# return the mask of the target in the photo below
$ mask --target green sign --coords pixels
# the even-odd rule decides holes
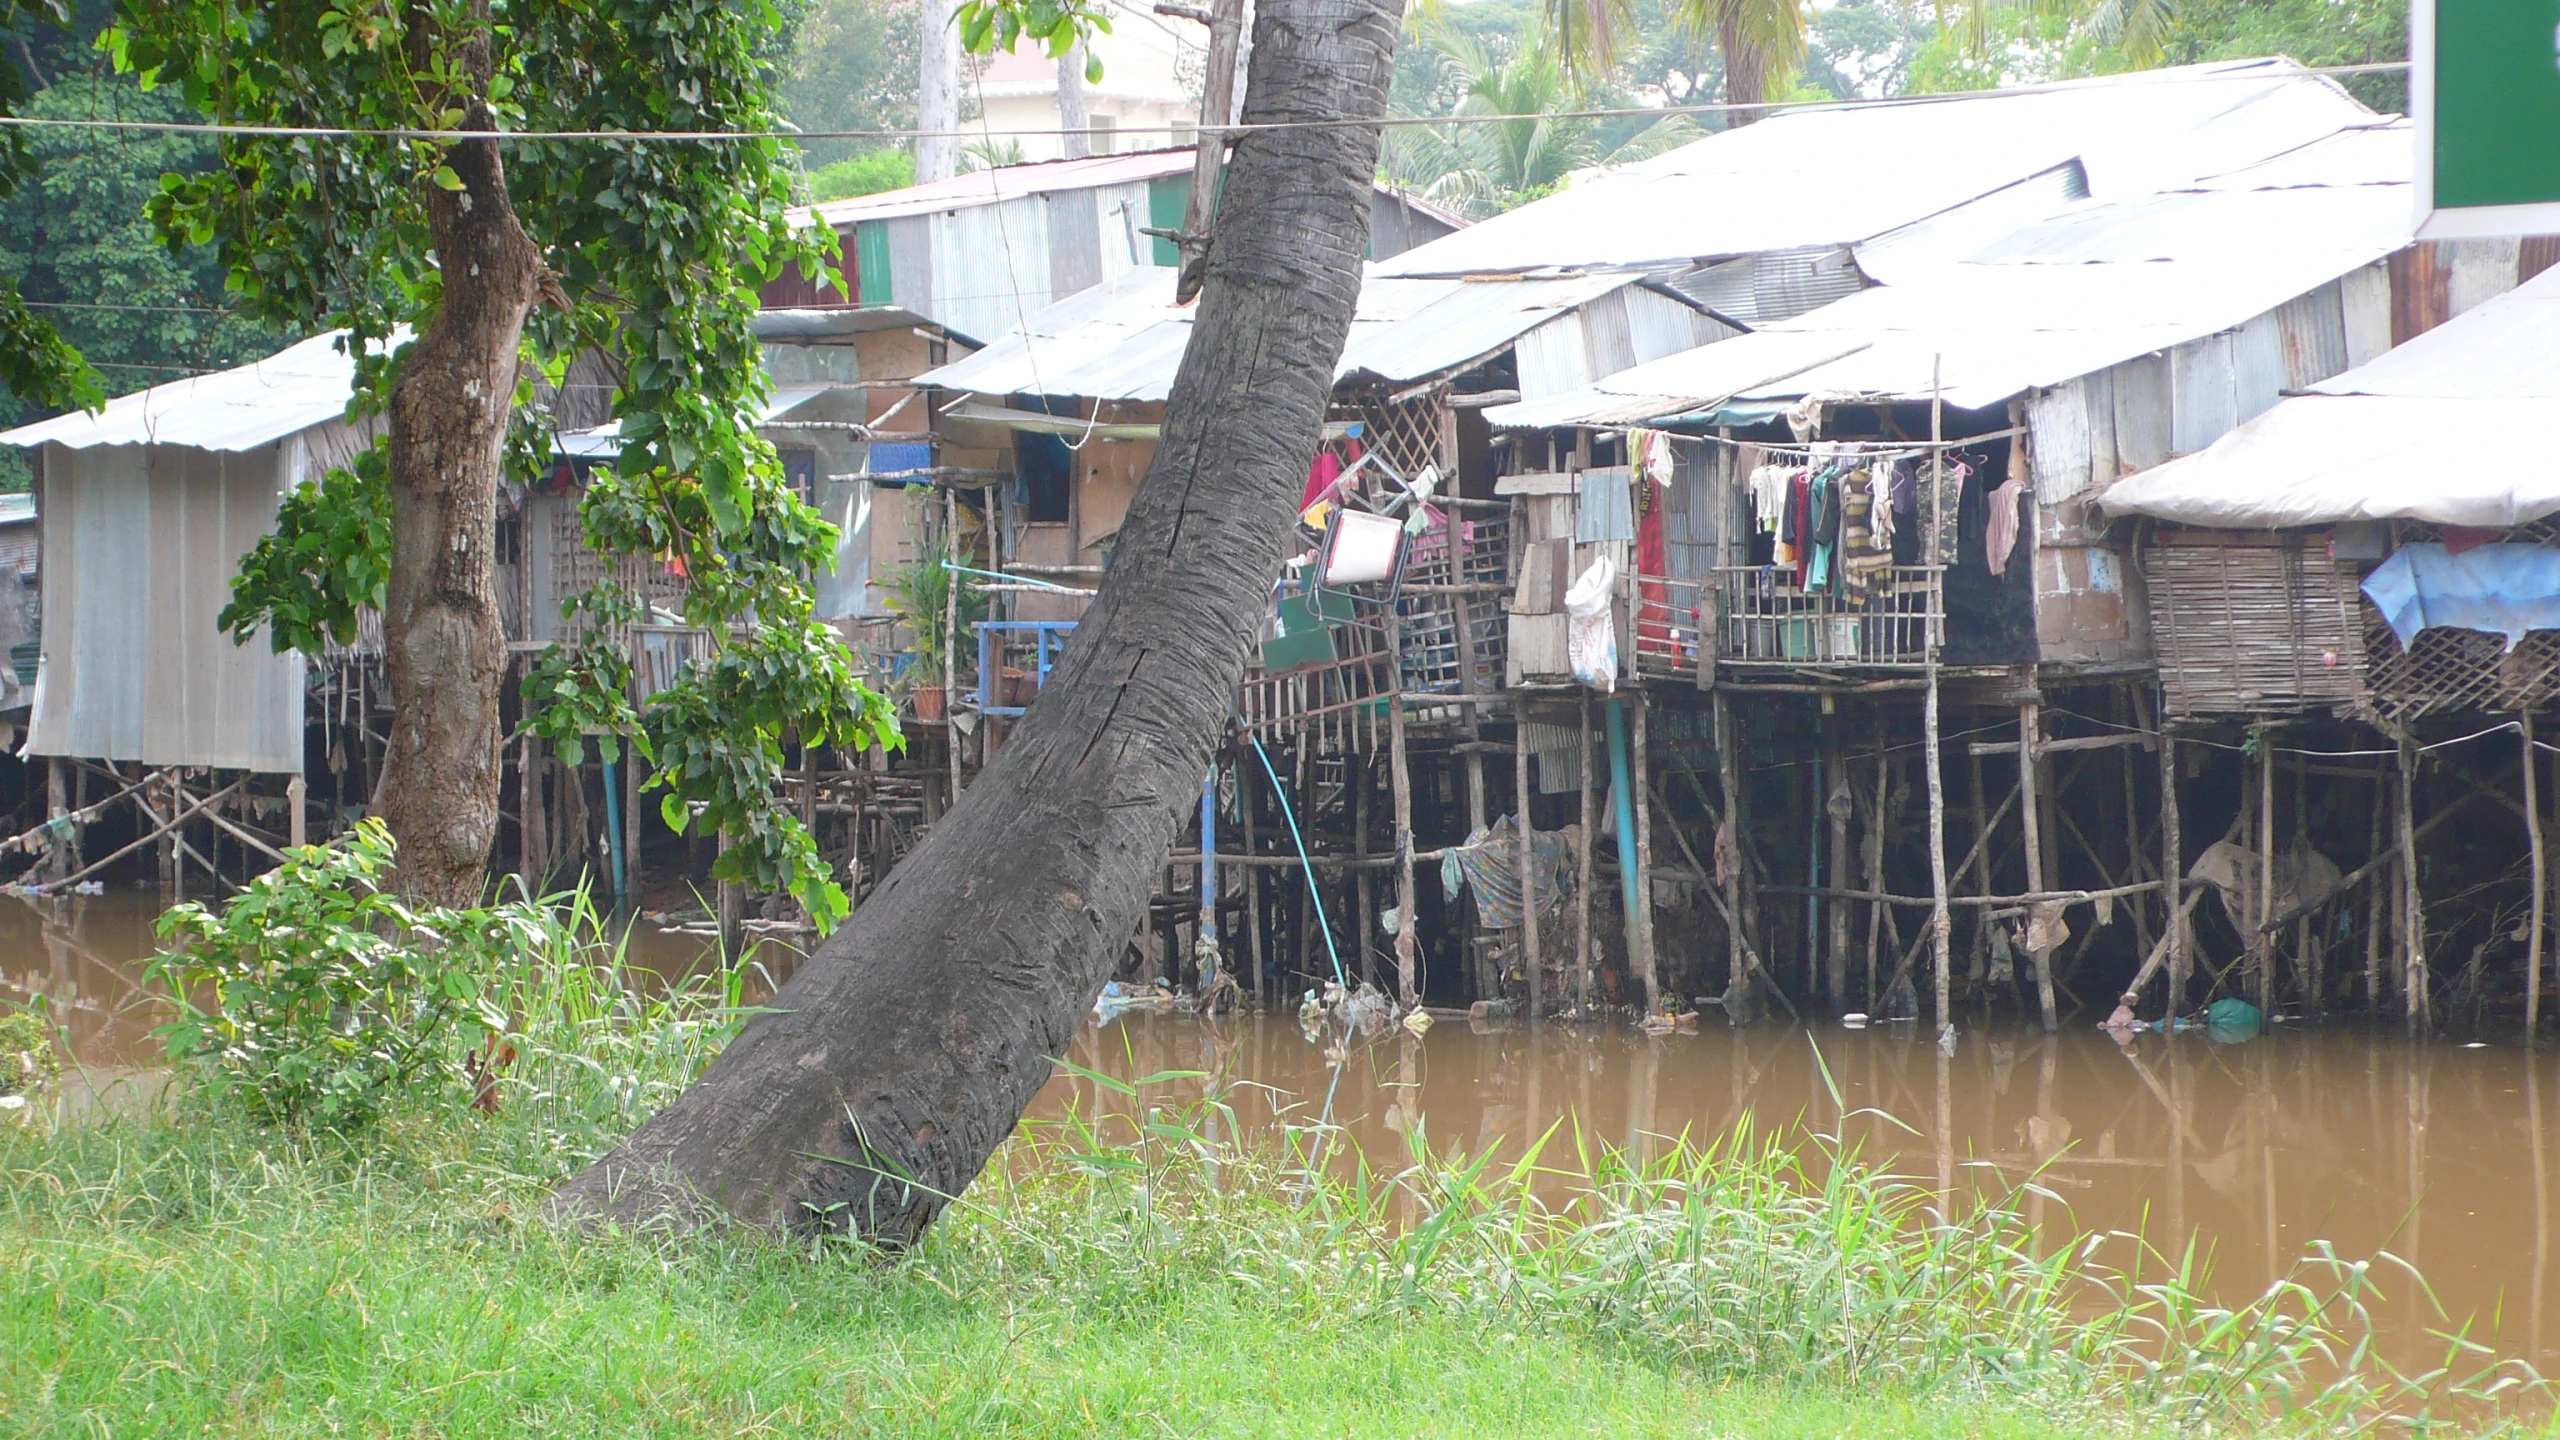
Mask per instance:
[[[2560,233],[2560,0],[2413,0],[2411,98],[2417,133],[2416,177],[2420,232],[2426,239]]]

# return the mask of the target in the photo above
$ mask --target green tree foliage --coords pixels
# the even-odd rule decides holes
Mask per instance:
[[[915,183],[915,161],[911,150],[881,148],[820,167],[809,173],[810,198],[816,203],[907,188]]]
[[[804,828],[771,803],[785,737],[850,749],[900,740],[886,701],[857,682],[839,639],[813,617],[805,575],[831,559],[834,531],[786,487],[772,448],[751,429],[767,389],[750,326],[760,287],[791,265],[817,276],[833,247],[786,222],[797,170],[780,139],[703,144],[519,141],[504,151],[513,209],[542,258],[550,304],[527,325],[519,404],[582,351],[613,360],[621,453],[589,486],[582,509],[588,541],[605,554],[681,565],[689,580],[681,618],[709,636],[718,653],[637,712],[614,628],[638,603],[609,578],[568,604],[572,635],[531,670],[525,688],[534,731],[573,747],[591,726],[660,758],[650,784],[668,791],[671,822],[699,816],[731,837],[715,875],[795,894],[822,926],[847,909]],[[627,0],[266,0],[124,0],[107,42],[119,66],[177,90],[194,109],[227,121],[388,131],[776,130],[765,61],[781,20],[769,3],[663,5]],[[358,412],[381,404],[398,378],[405,326],[424,327],[461,279],[438,272],[428,239],[427,196],[460,187],[439,137],[369,133],[325,138],[224,137],[219,168],[168,180],[151,217],[170,239],[215,245],[240,308],[269,322],[344,328],[360,360]],[[363,604],[345,588],[376,572],[339,552],[383,532],[340,523],[317,504],[294,509],[246,567],[231,618],[237,638],[269,623],[274,644],[306,643],[340,619],[312,591]],[[510,460],[528,478],[550,460],[536,426],[518,424]],[[362,466],[330,479],[355,498],[377,484]]]
[[[212,146],[195,136],[154,132],[54,129],[36,131],[26,139],[34,176],[0,204],[0,272],[18,277],[19,293],[101,372],[110,395],[166,382],[188,373],[234,366],[271,353],[297,335],[229,313],[220,262],[207,246],[170,248],[143,215],[164,174],[194,174],[212,164]],[[106,118],[163,121],[195,118],[167,92],[144,92],[129,78],[72,72],[30,97],[23,113],[46,118]],[[0,415],[16,424],[61,407],[0,400]]]
[[[808,0],[796,16],[789,62],[775,87],[778,110],[803,132],[890,131],[911,129],[915,124],[919,66],[919,4],[914,0]],[[820,171],[881,151],[910,152],[877,139],[815,140],[802,142],[814,188]],[[843,196],[871,191],[842,190]]]
[[[1526,117],[1442,127],[1402,126],[1387,132],[1381,165],[1390,180],[1469,216],[1489,215],[1555,192],[1579,169],[1638,161],[1699,137],[1704,132],[1686,117],[1669,117],[1633,128],[1573,113],[1632,103],[1620,90],[1578,90],[1554,43],[1516,42],[1467,12],[1478,7],[1465,7],[1422,22],[1422,45],[1406,45],[1392,108],[1399,115]],[[1412,63],[1417,52],[1433,63],[1428,73]]]
[[[53,410],[96,406],[103,402],[105,390],[98,374],[49,321],[30,308],[15,275],[0,276],[0,385],[24,401]],[[14,194],[37,173],[38,163],[26,130],[12,126],[0,135],[0,198]],[[15,33],[41,21],[66,26],[72,18],[65,0],[0,0],[0,29]],[[27,101],[27,76],[14,64],[0,65],[0,114],[19,114]]]

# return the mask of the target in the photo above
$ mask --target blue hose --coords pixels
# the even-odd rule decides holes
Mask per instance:
[[[1347,980],[1322,903],[1313,868],[1286,792],[1258,738],[1248,737],[1273,788],[1301,864],[1319,928],[1323,933],[1337,982],[1347,988]]]

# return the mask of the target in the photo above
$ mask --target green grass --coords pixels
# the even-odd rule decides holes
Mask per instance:
[[[1920,1192],[1824,1150],[1819,1137],[1732,1136],[1642,1162],[1559,1133],[1521,1162],[1415,1152],[1391,1170],[1311,1163],[1331,1134],[1310,1124],[1240,1149],[1205,1137],[1236,1133],[1217,1101],[1153,1110],[1120,1082],[1138,1120],[1067,1122],[1022,1139],[912,1254],[890,1260],[843,1241],[560,1235],[537,1220],[541,1197],[696,1072],[734,1027],[731,998],[700,987],[644,1002],[615,975],[568,962],[566,941],[516,983],[522,1053],[496,1118],[421,1105],[355,1141],[264,1132],[198,1100],[152,1119],[0,1126],[0,1431],[13,1435],[1064,1436],[2036,1436],[2309,1431],[2450,1412],[2475,1421],[2516,1376],[2457,1346],[2445,1374],[2399,1377],[2357,1350],[2374,1273],[2332,1265],[2235,1312],[2204,1307],[2173,1270],[2135,1280],[2105,1273],[2087,1251],[2037,1247],[2012,1206],[1942,1220]]]

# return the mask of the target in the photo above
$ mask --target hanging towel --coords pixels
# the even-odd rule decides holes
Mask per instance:
[[[1986,499],[1985,559],[1988,570],[1994,575],[2003,575],[2019,534],[2020,524],[2020,502],[2027,482],[2021,477],[2013,475],[1989,493]]]

